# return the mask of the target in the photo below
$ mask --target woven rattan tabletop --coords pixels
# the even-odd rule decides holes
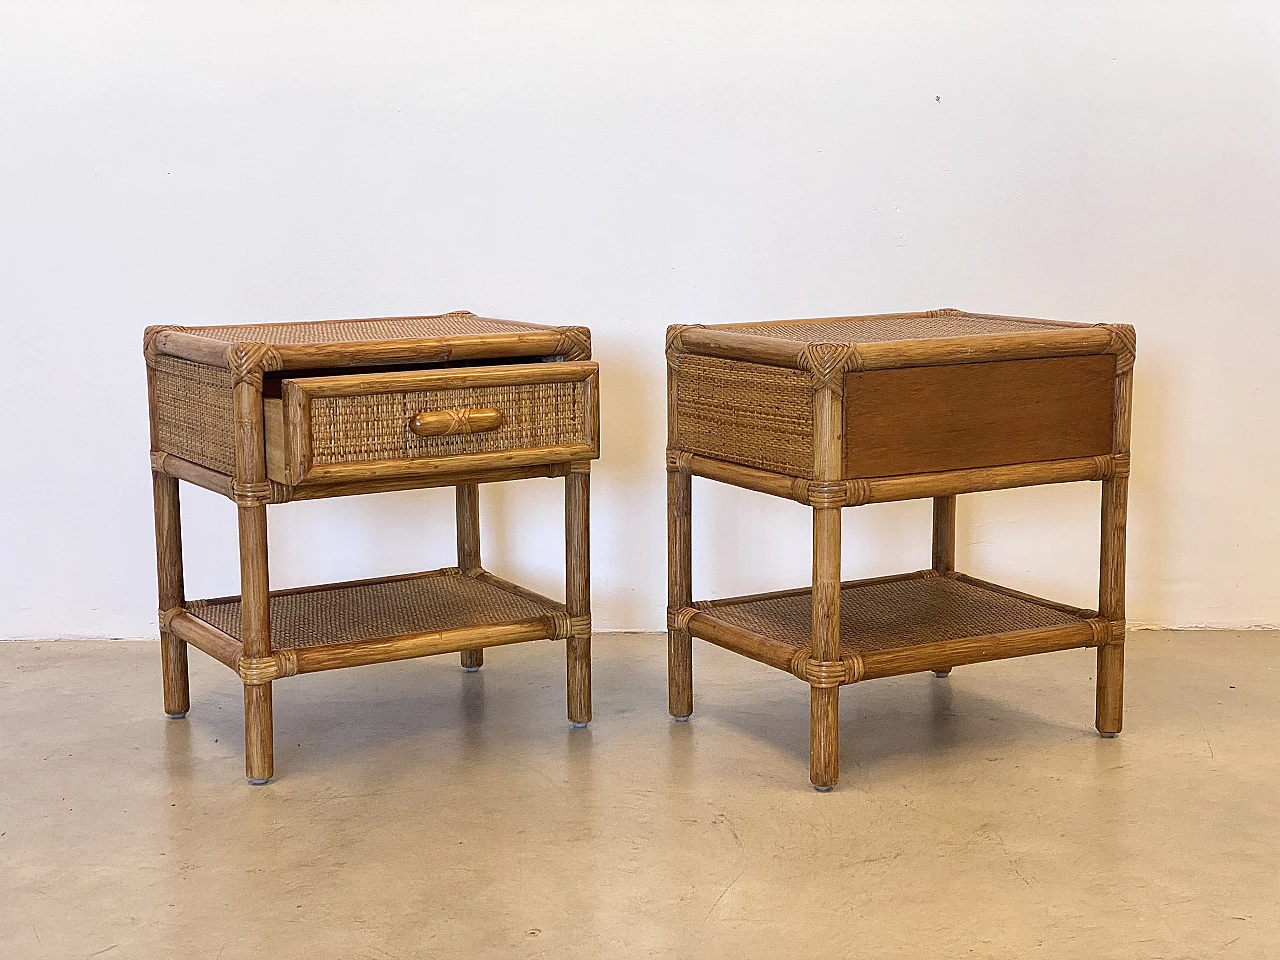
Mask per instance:
[[[909,340],[927,340],[1036,332],[1041,333],[1077,329],[1087,325],[1040,319],[969,313],[953,309],[941,309],[927,312],[769,321],[718,325],[707,325],[707,329],[732,331],[738,334],[804,343],[824,342],[854,344],[886,343]]]
[[[162,354],[205,365],[236,368],[256,364],[269,370],[350,366],[529,356],[582,360],[590,358],[590,332],[586,327],[545,325],[477,316],[469,311],[454,311],[446,314],[379,318],[193,326],[166,325],[149,327],[144,335],[144,353],[150,362]]]
[[[552,329],[546,326],[507,320],[481,317],[467,311],[455,311],[440,315],[229,325],[195,326],[178,328],[191,335],[226,342],[250,342],[279,346],[313,344],[435,339],[457,336],[490,335]]]

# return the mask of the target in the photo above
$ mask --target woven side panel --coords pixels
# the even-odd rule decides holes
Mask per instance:
[[[407,339],[432,339],[442,337],[518,332],[529,330],[529,325],[499,319],[483,318],[464,311],[436,316],[260,324],[193,327],[188,329],[190,333],[217,340],[253,342],[279,346],[290,345],[359,342]]]
[[[273,650],[385,638],[464,627],[507,623],[554,615],[558,610],[454,571],[394,581],[372,582],[290,594],[274,595],[269,599]],[[240,599],[215,602],[199,601],[187,605],[190,613],[235,638],[242,636]]]
[[[1036,330],[1060,330],[1057,325],[1027,320],[949,315],[937,317],[887,317],[838,319],[823,322],[803,321],[735,327],[733,331],[749,335],[805,342],[868,343],[1026,332]]]
[[[154,396],[157,407],[157,437],[159,450],[232,476],[235,469],[234,439],[233,385],[230,371],[211,367],[168,356],[157,356],[153,365]]]
[[[813,391],[808,374],[796,370],[695,355],[680,355],[677,373],[677,432],[679,447],[692,453],[793,476],[811,477],[813,465]]]
[[[945,577],[928,578],[843,586],[841,593],[841,654],[850,654],[1082,622],[1068,613]],[[714,619],[799,647],[808,646],[811,634],[811,595],[807,593],[705,608]]]
[[[546,447],[587,442],[586,390],[583,383],[553,383],[509,386],[495,386],[380,394],[355,397],[312,398],[311,403],[312,454],[315,465],[434,457]],[[504,423],[498,429],[479,433],[418,438],[409,430],[409,422],[417,413],[462,408],[494,408],[504,414]]]

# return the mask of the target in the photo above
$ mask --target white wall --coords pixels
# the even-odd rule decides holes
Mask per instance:
[[[655,629],[664,624],[663,329],[668,324],[948,307],[1137,325],[1139,336],[1131,513],[1130,620],[1151,624],[1243,626],[1280,623],[1280,524],[1277,361],[1280,342],[1280,3],[1247,3],[418,3],[8,4],[0,8],[0,319],[2,323],[0,637],[155,635],[155,608],[141,332],[144,326],[474,310],[492,316],[591,326],[602,371],[604,454],[594,475],[594,596],[598,628]],[[452,563],[451,492],[432,491],[273,507],[272,574],[278,585],[375,575]],[[1096,484],[962,498],[960,561],[981,574],[1087,605],[1096,583]],[[709,596],[805,582],[809,523],[802,507],[696,482],[696,592]],[[487,560],[499,571],[556,591],[562,554],[560,483],[533,481],[483,492]],[[928,504],[915,503],[846,511],[846,575],[916,568],[928,564]],[[233,508],[198,489],[184,495],[190,596],[236,592]]]

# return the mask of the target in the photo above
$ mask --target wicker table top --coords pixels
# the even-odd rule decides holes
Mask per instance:
[[[256,365],[268,370],[278,370],[513,357],[556,357],[579,360],[590,358],[590,333],[587,327],[546,325],[478,316],[466,310],[437,315],[229,325],[185,326],[168,325],[148,327],[144,335],[144,353],[151,363],[158,356],[169,356],[204,365],[234,369]]]
[[[433,339],[461,336],[485,335],[554,329],[548,326],[478,316],[468,311],[454,311],[440,315],[227,325],[173,327],[194,336],[225,342],[250,342],[278,346],[292,345]]]
[[[707,325],[707,329],[732,331],[744,335],[803,343],[840,343],[853,345],[914,340],[928,340],[1037,332],[1042,333],[1079,329],[1088,325],[1061,321],[971,313],[953,309],[939,309],[925,312],[807,319],[788,319],[746,323]]]

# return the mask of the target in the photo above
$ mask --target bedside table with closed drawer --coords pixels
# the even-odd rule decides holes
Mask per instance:
[[[822,790],[838,780],[838,687],[863,680],[931,669],[943,677],[956,665],[1076,647],[1098,647],[1095,726],[1108,737],[1120,731],[1123,676],[1125,546],[1134,331],[1129,325],[1091,325],[939,310],[919,313],[669,328],[667,338],[668,393],[669,697],[671,715],[685,720],[693,711],[691,637],[698,637],[800,677],[811,686],[811,781]],[[1085,610],[1031,596],[955,570],[956,495],[1021,486],[1087,480],[1102,481],[1099,609]],[[793,500],[812,508],[812,585],[799,589],[694,603],[691,580],[691,479],[694,475]],[[922,571],[841,583],[841,508],[916,498],[933,498],[933,564]]]

